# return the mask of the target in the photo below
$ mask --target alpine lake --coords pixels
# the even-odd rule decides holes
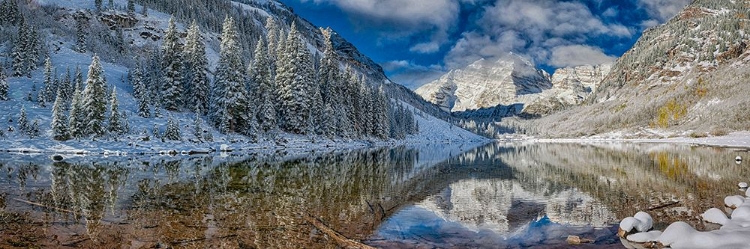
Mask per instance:
[[[656,230],[677,220],[687,221],[698,229],[713,229],[699,219],[701,213],[711,207],[723,207],[724,196],[739,194],[736,183],[750,180],[749,162],[735,162],[735,156],[750,158],[747,149],[647,143],[564,143],[494,142],[487,144],[441,144],[324,152],[311,151],[291,153],[283,151],[261,152],[245,155],[144,155],[96,156],[0,153],[0,248],[338,248],[370,246],[380,248],[533,248],[538,247],[625,248],[616,234],[619,220],[645,210],[654,217]],[[592,242],[573,246],[565,241],[570,234]]]

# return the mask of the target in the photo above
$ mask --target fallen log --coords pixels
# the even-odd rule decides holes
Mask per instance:
[[[374,249],[376,248],[361,243],[355,240],[349,239],[327,226],[322,221],[315,217],[309,214],[304,216],[306,221],[310,223],[314,226],[319,230],[335,240],[339,245],[345,248],[370,249]]]

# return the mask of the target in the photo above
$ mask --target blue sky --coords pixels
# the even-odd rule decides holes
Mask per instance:
[[[523,56],[550,73],[560,67],[602,63],[614,60],[631,47],[645,29],[667,21],[691,0],[624,0],[618,1],[596,0],[354,0],[280,0],[285,4],[293,8],[296,13],[318,26],[330,27],[352,43],[365,54],[384,67],[387,75],[394,81],[413,89],[438,77],[449,70],[462,67],[481,58],[491,59],[500,57],[510,52]]]

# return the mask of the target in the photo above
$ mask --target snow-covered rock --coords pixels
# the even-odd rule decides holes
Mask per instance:
[[[728,220],[728,218],[726,214],[722,211],[716,208],[711,208],[702,214],[701,216],[705,221],[717,224],[724,225]]]
[[[642,243],[656,240],[659,236],[661,236],[662,232],[657,230],[652,231],[636,233],[627,236],[627,240],[634,242]]]
[[[729,196],[725,197],[724,202],[726,206],[731,207],[738,207],[746,200],[742,196],[736,195],[732,196]]]

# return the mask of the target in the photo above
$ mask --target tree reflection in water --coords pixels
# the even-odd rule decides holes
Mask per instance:
[[[732,161],[739,152],[724,149],[647,145],[507,144],[498,143],[463,151],[459,145],[440,145],[445,147],[417,148],[397,147],[333,153],[313,153],[303,156],[290,156],[283,153],[252,155],[242,158],[185,157],[125,158],[76,158],[62,162],[48,162],[42,157],[30,160],[11,157],[0,160],[6,177],[0,179],[0,247],[58,247],[62,245],[88,247],[188,247],[307,248],[336,247],[336,243],[305,220],[308,215],[318,218],[331,228],[349,238],[380,246],[431,245],[441,247],[458,245],[482,247],[501,244],[524,246],[559,243],[560,239],[530,234],[552,227],[588,229],[561,230],[587,235],[593,234],[589,228],[603,227],[605,232],[598,232],[599,243],[613,243],[607,231],[622,217],[670,202],[679,204],[651,211],[658,221],[667,222],[676,215],[694,216],[694,210],[703,210],[721,201],[716,197],[731,194],[736,183],[749,175]],[[407,227],[393,228],[392,224],[410,220],[423,223],[436,218],[444,220],[443,231],[460,233],[429,234]],[[484,231],[481,241],[466,231]],[[513,234],[531,239],[515,240]],[[395,229],[398,237],[388,234]]]

